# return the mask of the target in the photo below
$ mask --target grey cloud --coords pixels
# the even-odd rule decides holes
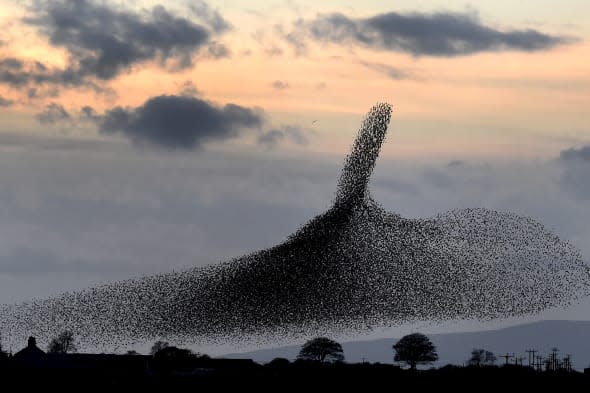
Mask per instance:
[[[452,186],[453,180],[445,171],[438,169],[430,168],[424,171],[423,176],[427,183],[437,188],[448,188]]]
[[[276,46],[272,46],[268,48],[267,48],[264,50],[267,55],[271,57],[280,56],[283,54],[283,50],[280,47]]]
[[[33,79],[39,79],[40,77],[32,70],[27,70],[23,61],[19,59],[11,57],[0,59],[0,82],[8,85],[12,87],[20,87],[29,83]]]
[[[397,180],[393,178],[385,176],[379,176],[372,180],[372,184],[375,188],[383,190],[387,190],[387,192],[393,192],[405,195],[416,196],[420,195],[421,191],[419,187],[414,184],[410,182],[403,181]]]
[[[270,130],[260,135],[257,139],[258,144],[267,148],[273,148],[279,145],[281,141],[285,140],[285,134],[279,130]]]
[[[49,125],[53,125],[59,122],[68,120],[72,119],[70,115],[65,109],[62,105],[55,103],[51,103],[46,106],[45,110],[40,113],[36,115],[36,119],[42,124]]]
[[[586,201],[590,200],[590,175],[590,144],[582,147],[566,149],[560,152],[559,161],[562,167],[562,171],[560,179],[560,183],[564,189],[569,191],[578,198]]]
[[[13,105],[14,103],[14,101],[6,98],[0,95],[0,107],[9,107]]]
[[[55,97],[59,96],[59,89],[55,86],[48,86],[46,87],[38,86],[36,87],[30,87],[26,89],[26,94],[28,99],[30,100],[48,97]],[[100,88],[99,91],[103,91]]]
[[[312,132],[302,128],[298,126],[292,125],[288,125],[282,127],[283,132],[294,142],[300,145],[306,145],[309,141],[307,135]]]
[[[214,32],[218,33],[222,33],[231,29],[232,27],[228,21],[224,19],[222,15],[216,10],[211,9],[208,4],[203,1],[198,0],[196,1],[192,1],[188,6],[193,13],[195,15],[209,26],[211,27]]]
[[[3,132],[0,135],[0,149],[3,147],[14,147],[21,151],[25,149],[28,151],[32,150],[40,152],[50,152],[63,151],[76,152],[86,154],[93,151],[97,151],[98,149],[109,150],[115,154],[121,153],[122,149],[126,145],[114,140],[88,139],[80,139],[68,136],[44,135],[34,135],[25,133]]]
[[[571,42],[572,38],[547,34],[533,29],[519,29],[500,30],[483,24],[476,15],[471,14],[447,12],[428,13],[406,13],[389,12],[362,19],[353,18],[341,13],[321,14],[311,21],[298,21],[293,31],[283,36],[299,51],[305,46],[305,39],[310,36],[315,40],[336,43],[350,42],[363,46],[375,49],[391,51],[406,52],[416,56],[439,56],[448,57],[466,55],[487,51],[514,50],[527,52],[548,49],[557,45]]]
[[[564,150],[560,152],[560,160],[568,162],[577,161],[585,161],[590,163],[590,145],[586,146],[579,148],[572,148]]]
[[[271,83],[271,87],[276,90],[284,90],[289,88],[290,86],[287,82],[279,80],[275,80],[275,81]]]
[[[79,118],[82,121],[89,121],[93,123],[97,123],[101,121],[102,118],[92,107],[88,106],[83,106],[80,111]]]
[[[412,80],[416,78],[413,72],[385,64],[371,62],[361,61],[360,64],[366,67],[375,71],[383,74],[394,80]]]
[[[98,121],[99,129],[104,134],[120,134],[137,143],[172,149],[189,149],[200,148],[205,142],[228,139],[237,136],[243,129],[256,129],[261,127],[264,121],[261,111],[231,104],[221,107],[204,100],[190,96],[163,95],[150,98],[142,105],[136,108],[127,108],[117,107],[107,111]]]
[[[267,33],[264,29],[260,29],[255,31],[251,36],[259,45],[263,53],[270,57],[281,56],[283,53],[283,49],[277,45],[274,39],[274,35],[272,36]],[[276,25],[274,28],[275,35],[277,35],[282,38],[285,38],[283,29],[281,25]]]
[[[221,43],[217,42],[211,42],[208,47],[207,52],[209,57],[211,58],[218,59],[222,58],[231,57],[231,52],[229,48],[225,45]]]
[[[296,125],[282,125],[281,127],[269,130],[259,135],[257,139],[258,144],[268,149],[275,148],[285,141],[289,141],[299,145],[305,145],[309,142],[307,134],[310,132]]]
[[[45,86],[49,86],[45,95],[53,96],[57,96],[57,86],[70,87],[84,87],[92,89],[98,92],[108,92],[109,89],[101,87],[94,82],[85,78],[79,73],[69,68],[65,70],[47,67],[44,63],[37,61],[25,61],[11,57],[0,59],[0,82],[14,88],[27,88],[27,95],[31,98],[40,97],[39,88]]]
[[[20,59],[14,58],[3,58],[5,59],[0,59],[0,69],[5,70],[19,70],[23,67],[23,63]]]
[[[448,168],[456,168],[461,167],[465,165],[465,163],[464,161],[455,159],[448,162],[447,167]]]
[[[294,50],[296,56],[301,56],[307,53],[307,45],[306,41],[308,33],[308,27],[302,19],[298,19],[294,24],[294,28],[290,31],[285,31],[282,25],[277,25],[273,28],[276,35],[286,41]]]
[[[197,96],[202,95],[200,91],[195,85],[192,81],[188,80],[181,84],[179,91],[179,94],[183,96]]]
[[[99,132],[106,135],[118,134],[139,145],[168,149],[200,149],[206,142],[221,141],[236,137],[246,130],[257,131],[265,124],[265,115],[262,109],[244,107],[231,103],[224,106],[220,106],[198,97],[193,93],[199,93],[189,80],[181,86],[186,95],[164,95],[152,97],[141,105],[134,108],[117,106],[99,114],[92,106],[84,106],[76,113],[71,114],[62,106],[56,103],[51,103],[35,118],[44,125],[57,125],[82,126],[90,124],[96,126]],[[284,132],[292,140],[304,138],[298,135],[296,127],[288,127]]]
[[[38,90],[36,87],[32,87],[27,89],[27,96],[29,99],[33,99],[39,97]]]
[[[174,15],[161,6],[156,6],[150,10],[138,13],[90,0],[61,0],[48,2],[35,2],[32,11],[33,15],[24,19],[25,23],[38,27],[41,34],[46,35],[53,46],[66,48],[69,55],[69,65],[57,76],[65,81],[85,81],[89,76],[101,80],[110,80],[129,70],[135,65],[148,61],[157,61],[161,66],[173,69],[181,69],[191,66],[195,55],[204,48],[211,57],[224,57],[229,53],[226,47],[212,40],[214,36],[230,27],[217,12],[211,10],[203,4],[194,6],[196,11],[207,23],[197,24],[186,18]]]

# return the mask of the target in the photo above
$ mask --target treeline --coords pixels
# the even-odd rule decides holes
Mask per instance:
[[[193,387],[197,384],[227,385],[240,382],[244,384],[287,384],[284,386],[300,386],[306,381],[319,381],[345,387],[363,380],[370,384],[395,382],[420,386],[484,383],[488,386],[499,386],[502,381],[522,382],[542,387],[553,384],[579,383],[589,385],[590,377],[566,367],[558,366],[568,363],[558,359],[554,350],[547,358],[547,366],[541,369],[525,364],[514,355],[508,354],[500,356],[505,362],[498,361],[498,356],[485,349],[474,349],[466,360],[465,367],[448,365],[440,368],[429,367],[438,359],[437,349],[427,336],[417,333],[406,335],[392,345],[392,354],[397,364],[364,363],[347,363],[341,344],[324,336],[304,342],[295,361],[283,358],[276,358],[265,364],[258,364],[250,360],[228,359],[217,359],[183,348],[176,347],[165,341],[156,341],[145,356],[132,349],[123,354],[78,354],[75,335],[67,330],[52,339],[45,352],[36,347],[36,341],[31,336],[28,347],[11,356],[0,346],[0,380],[10,384],[16,382],[45,388],[64,381],[71,384],[92,383],[99,387],[108,382],[117,386],[134,387]],[[529,351],[532,358],[537,355]]]
[[[559,358],[557,348],[553,348],[549,355],[543,356],[537,350],[531,349],[524,351],[529,356],[519,356],[514,353],[506,353],[499,356],[488,350],[475,347],[463,365],[477,367],[490,367],[498,365],[508,365],[527,366],[539,371],[572,371],[572,364],[570,355]],[[429,365],[438,360],[438,354],[435,346],[426,335],[419,333],[415,333],[404,336],[392,346],[394,361],[401,365],[405,365],[411,370],[416,370],[418,366]],[[318,337],[303,344],[296,360],[323,363],[345,363],[345,355],[340,343],[325,337]],[[196,353],[189,349],[173,346],[165,341],[159,340],[152,345],[149,355],[157,359],[210,359],[209,355]],[[47,354],[63,354],[74,353],[78,350],[74,333],[69,330],[65,330],[51,340],[46,349]],[[3,346],[2,338],[0,334],[0,360],[10,358],[11,354],[7,352]],[[132,348],[124,355],[142,355]],[[271,364],[290,362],[286,359],[277,358]],[[37,347],[34,337],[29,337],[29,346]],[[503,358],[503,362],[498,362],[498,357]]]

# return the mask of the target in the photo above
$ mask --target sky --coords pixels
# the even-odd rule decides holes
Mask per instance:
[[[175,2],[62,0],[48,2],[0,0],[0,225],[0,302],[12,303],[115,280],[216,263],[279,243],[305,222],[331,205],[341,165],[367,109],[380,100],[395,106],[390,131],[372,180],[373,195],[384,207],[408,217],[428,217],[454,208],[485,207],[530,216],[577,246],[586,260],[590,260],[590,130],[590,3],[584,0],[536,1],[322,1],[179,1]],[[590,319],[590,300],[568,309],[550,311],[534,318]]]

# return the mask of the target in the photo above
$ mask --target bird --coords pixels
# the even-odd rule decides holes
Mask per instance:
[[[216,345],[231,342],[269,343],[278,340],[294,340],[319,334],[353,334],[406,323],[471,319],[488,320],[535,314],[548,308],[568,305],[590,294],[590,269],[577,249],[532,219],[512,213],[480,208],[457,209],[427,218],[407,218],[384,209],[370,194],[370,178],[386,136],[392,113],[391,104],[377,103],[366,115],[349,155],[345,159],[332,206],[325,212],[313,218],[278,245],[208,266],[120,281],[0,308],[0,329],[11,332],[12,337],[34,335],[42,339],[67,329],[77,333],[81,346],[110,346],[164,338],[178,342]]]

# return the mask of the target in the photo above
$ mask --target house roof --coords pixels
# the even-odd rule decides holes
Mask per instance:
[[[19,360],[34,360],[42,358],[46,355],[44,351],[37,347],[35,337],[29,337],[27,347],[19,351],[14,355],[14,359]]]

